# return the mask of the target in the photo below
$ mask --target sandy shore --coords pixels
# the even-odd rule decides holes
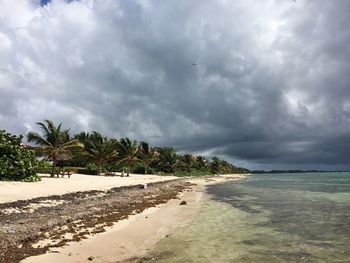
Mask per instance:
[[[171,176],[143,175],[137,175],[133,174],[128,177],[121,177],[117,176],[113,177],[74,174],[69,178],[51,178],[47,175],[41,175],[42,181],[34,183],[18,182],[0,182],[0,203],[12,202],[22,200],[32,199],[38,197],[55,195],[59,195],[81,191],[97,190],[104,191],[116,187],[135,185],[142,183],[152,183],[177,179],[177,177]]]
[[[180,194],[178,199],[171,199],[166,203],[145,210],[139,214],[133,215],[126,219],[118,221],[106,230],[106,232],[91,236],[86,239],[79,242],[72,242],[62,247],[50,249],[48,253],[37,256],[26,258],[21,262],[28,263],[43,263],[49,262],[54,263],[65,262],[70,263],[89,262],[89,259],[95,262],[135,262],[140,258],[144,257],[157,242],[168,235],[177,228],[190,223],[200,210],[202,201],[205,197],[205,185],[220,183],[229,180],[238,180],[244,178],[244,176],[235,175],[233,176],[225,176],[213,178],[199,178],[187,179],[188,182],[195,184],[185,191]],[[186,201],[188,205],[179,205],[182,200]]]
[[[168,235],[177,227],[188,224],[200,210],[202,201],[205,195],[205,186],[230,180],[237,180],[245,177],[240,175],[192,178],[184,178],[150,175],[132,175],[128,178],[124,177],[102,177],[79,175],[75,175],[70,178],[50,178],[44,177],[42,182],[36,183],[23,183],[1,182],[0,203],[0,261],[5,263],[24,262],[87,262],[89,258],[96,262],[135,262],[137,258],[147,255],[148,251],[160,240]],[[143,190],[138,186],[145,183],[149,186]],[[179,205],[182,200],[186,201],[188,205]]]

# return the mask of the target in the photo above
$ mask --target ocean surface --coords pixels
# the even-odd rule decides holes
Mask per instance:
[[[239,182],[228,182],[223,184],[210,186],[208,190],[210,197],[204,204],[200,213],[191,225],[185,226],[161,241],[143,262],[265,262],[269,263],[278,262],[350,262],[350,173],[302,173],[298,174],[271,174],[253,175]]]

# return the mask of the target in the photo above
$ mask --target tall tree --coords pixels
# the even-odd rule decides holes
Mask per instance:
[[[196,169],[204,171],[204,170],[208,170],[208,160],[204,157],[200,155],[195,157],[195,161],[194,166]]]
[[[96,163],[98,167],[97,175],[100,175],[104,166],[109,162],[116,158],[117,154],[116,145],[116,141],[103,136],[99,133],[93,130],[92,134],[86,133],[87,132],[82,132],[76,136],[79,140],[84,146],[85,153],[89,159]]]
[[[149,173],[148,172],[148,168],[156,161],[159,154],[156,150],[155,148],[151,148],[147,142],[141,142],[139,148],[139,158],[143,164],[145,168],[145,174]]]
[[[69,129],[62,130],[61,123],[56,127],[51,120],[44,120],[44,123],[41,122],[37,123],[42,130],[42,134],[34,132],[29,132],[27,136],[28,141],[33,143],[38,146],[33,148],[36,153],[41,156],[45,156],[48,160],[52,161],[53,165],[52,166],[51,177],[54,177],[56,170],[56,165],[58,160],[67,159],[71,157],[71,154],[77,151],[82,150],[83,146],[77,139],[70,139],[69,133]]]
[[[163,172],[170,173],[174,172],[177,165],[178,165],[179,159],[178,155],[177,155],[175,150],[171,147],[161,147],[163,148],[158,148],[159,156],[158,166]]]
[[[187,172],[191,172],[191,170],[194,166],[195,162],[195,157],[191,154],[185,154],[180,158],[181,160],[181,165],[185,170]]]
[[[127,176],[129,176],[131,168],[137,163],[142,161],[138,157],[139,149],[138,144],[136,140],[133,140],[133,141],[128,138],[122,138],[118,143],[117,147],[118,151],[118,160],[119,158],[118,164],[125,164],[127,167]]]
[[[215,174],[220,174],[222,170],[222,161],[216,156],[215,155],[212,159],[212,162],[210,164],[210,171]]]

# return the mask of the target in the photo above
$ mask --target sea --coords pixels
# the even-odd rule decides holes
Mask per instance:
[[[265,262],[269,263],[280,262],[350,262],[350,173],[346,172],[333,173],[296,173],[274,174],[256,174],[238,182],[232,181],[208,187],[208,195],[199,214],[191,224],[180,228],[175,232],[159,242],[156,246],[142,262],[215,262]]]

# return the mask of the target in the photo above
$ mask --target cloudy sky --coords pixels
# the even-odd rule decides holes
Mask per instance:
[[[35,123],[47,118],[59,122],[74,132],[81,130],[98,130],[109,136],[142,139],[157,145],[173,145],[179,150],[211,156],[216,155],[248,168],[281,169],[350,169],[350,0],[210,0],[206,1],[198,0],[94,0],[69,1],[59,0],[0,0],[0,128],[19,134],[24,134],[36,128]]]

